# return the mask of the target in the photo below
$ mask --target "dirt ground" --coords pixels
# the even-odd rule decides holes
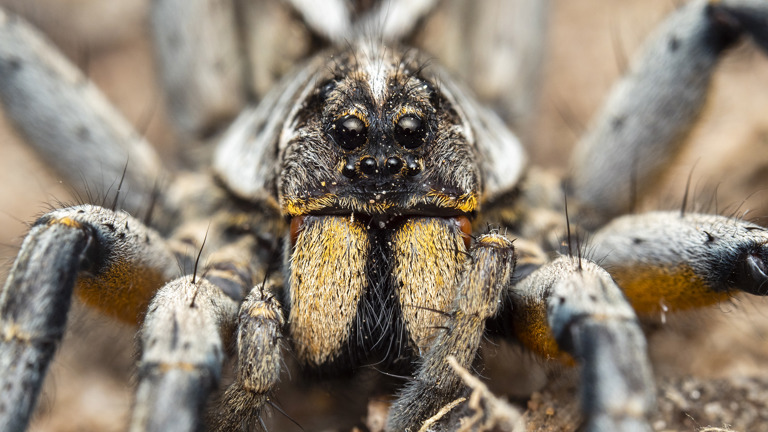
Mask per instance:
[[[763,298],[739,297],[728,304],[680,317],[668,317],[653,330],[648,339],[659,386],[659,414],[652,424],[656,431],[686,431],[701,430],[768,431],[768,305]],[[524,134],[534,162],[565,169],[569,151],[621,71],[623,60],[676,2],[668,0],[579,0],[554,0],[541,95],[536,117]],[[659,194],[643,203],[644,208],[678,208],[687,176],[693,170],[694,202],[708,203],[717,184],[718,211],[726,213],[751,211],[747,218],[766,224],[768,197],[765,192],[768,170],[768,59],[751,47],[740,47],[719,66],[709,107],[691,138],[691,145],[670,172]],[[162,156],[169,160],[178,147],[154,75],[145,15],[146,0],[111,2],[92,0],[0,0],[34,19],[101,88],[126,117],[154,143],[159,143]],[[106,320],[76,305],[63,347],[52,366],[31,431],[124,431],[130,406],[135,329]],[[0,114],[0,261],[11,263],[28,223],[56,202],[70,200],[69,187],[48,171],[11,131]],[[572,373],[541,365],[511,347],[487,347],[484,355],[491,369],[521,363],[520,370],[502,380],[493,379],[490,388],[530,411],[530,430],[569,431],[576,429]],[[327,388],[302,388],[282,392],[281,401],[304,400],[293,413],[307,430],[336,430],[328,420],[313,419],[304,408],[328,405]],[[348,413],[353,419],[364,415],[365,405],[349,397],[334,407],[349,405],[362,409]],[[544,386],[547,377],[555,377],[555,385]],[[280,422],[275,430],[292,430]]]

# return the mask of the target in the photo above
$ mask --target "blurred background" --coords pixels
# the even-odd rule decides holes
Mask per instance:
[[[534,162],[566,172],[569,152],[623,69],[627,59],[659,20],[676,7],[673,0],[579,0],[553,0],[549,26],[542,52],[543,66],[535,113],[520,129]],[[679,208],[686,180],[691,171],[694,202],[709,203],[717,185],[718,210],[722,213],[751,211],[745,217],[766,225],[768,205],[768,59],[750,45],[735,49],[719,66],[709,106],[693,135],[689,147],[673,166],[659,194],[643,203],[643,208]],[[163,159],[171,161],[175,152],[183,148],[166,111],[163,96],[156,79],[146,12],[148,0],[0,0],[0,5],[21,14],[45,32],[74,63],[79,65],[136,128],[157,146]],[[759,424],[728,417],[744,409],[728,405],[747,397],[768,402],[768,306],[764,299],[741,296],[734,301],[706,311],[670,319],[650,337],[651,352],[657,375],[674,379],[723,380],[735,395],[720,394],[722,403],[699,401],[693,389],[680,396],[691,402],[687,416],[678,411],[685,400],[670,408],[675,412],[653,424],[657,430],[690,430],[698,426],[732,424],[737,429]],[[135,328],[110,322],[76,304],[63,346],[52,365],[31,431],[124,431],[130,409]],[[71,187],[52,175],[10,128],[0,112],[0,261],[4,262],[0,275],[3,280],[29,223],[57,202],[72,202]],[[758,394],[747,395],[739,385],[744,380],[758,384]],[[520,356],[512,352],[492,356],[492,361],[504,362]],[[768,407],[757,405],[756,419],[768,420]]]

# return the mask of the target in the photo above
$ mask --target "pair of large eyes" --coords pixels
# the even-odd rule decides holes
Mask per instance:
[[[333,134],[336,141],[341,147],[347,150],[352,150],[365,144],[367,140],[368,128],[364,122],[358,117],[353,115],[349,115],[339,119],[334,123]],[[401,145],[407,148],[412,149],[420,146],[424,144],[426,140],[427,131],[423,121],[420,117],[414,114],[407,114],[400,117],[395,124],[394,136],[396,141]]]

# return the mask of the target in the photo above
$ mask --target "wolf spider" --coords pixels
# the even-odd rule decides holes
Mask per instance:
[[[112,192],[108,199],[51,210],[33,224],[0,296],[1,424],[5,431],[26,428],[50,360],[62,336],[73,291],[85,303],[125,322],[141,323],[141,354],[131,430],[251,429],[261,426],[283,367],[283,345],[301,367],[323,376],[347,374],[368,366],[410,376],[389,408],[387,430],[441,430],[504,427],[489,408],[474,413],[460,371],[473,365],[483,337],[514,340],[542,358],[581,364],[584,430],[649,431],[655,393],[640,320],[726,300],[738,292],[766,295],[768,235],[763,227],[738,219],[684,211],[635,213],[632,206],[668,167],[702,108],[713,69],[721,54],[743,38],[766,50],[768,6],[755,0],[717,2],[694,1],[681,7],[661,25],[577,148],[566,182],[527,164],[522,147],[498,118],[420,52],[398,44],[418,40],[419,24],[436,2],[359,5],[351,12],[343,2],[327,2],[322,10],[300,1],[290,2],[313,35],[312,56],[262,97],[258,107],[246,108],[244,87],[258,95],[258,80],[247,84],[242,71],[260,72],[258,61],[241,66],[242,46],[257,31],[235,30],[231,3],[221,2],[205,16],[188,1],[183,13],[173,1],[155,2],[153,20],[169,100],[181,129],[191,138],[218,142],[212,154],[186,157],[184,169],[163,168],[155,152],[112,109],[83,77],[17,17],[0,15],[0,89],[7,114],[23,136],[67,179]],[[206,416],[200,414],[218,388],[226,358],[235,362],[235,376]],[[591,232],[587,257],[570,239]],[[246,5],[238,6],[239,24],[259,17]],[[517,99],[501,97],[499,106],[514,114]],[[552,258],[566,238],[570,253]],[[216,130],[241,112],[219,137]]]

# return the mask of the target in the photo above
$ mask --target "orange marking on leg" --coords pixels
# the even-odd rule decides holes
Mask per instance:
[[[78,277],[76,288],[77,295],[85,304],[98,309],[108,315],[128,323],[138,324],[156,291],[166,283],[167,279],[160,273],[151,269],[139,267],[124,261],[120,261],[109,266],[107,270],[96,276],[90,275],[82,275]]]
[[[157,367],[161,372],[166,373],[173,371],[194,372],[200,370],[201,368],[200,366],[195,364],[184,362],[177,362],[173,363],[160,363]]]
[[[65,217],[58,219],[53,219],[48,222],[48,225],[56,225],[56,224],[78,229],[82,227],[81,223],[69,217]]]
[[[626,295],[632,306],[639,315],[653,315],[668,311],[683,310],[708,306],[728,299],[732,293],[724,291],[713,291],[702,278],[695,274],[692,268],[686,265],[679,265],[672,267],[646,266],[636,266],[611,269],[611,274]]]
[[[547,320],[546,303],[543,301],[538,303],[529,303],[524,310],[517,310],[513,315],[513,324],[516,336],[521,343],[528,349],[542,358],[548,360],[555,360],[567,366],[572,366],[576,364],[572,356],[564,351],[561,351],[555,339]]]
[[[478,239],[478,243],[487,246],[501,248],[508,248],[511,244],[509,240],[503,237],[495,236],[487,235],[489,236],[484,236]]]

